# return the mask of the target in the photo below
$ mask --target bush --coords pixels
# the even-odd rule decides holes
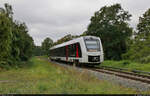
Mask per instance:
[[[150,54],[149,56],[150,52],[149,50],[150,50],[149,44],[150,45],[149,41],[150,43],[150,38],[144,41],[139,40],[141,39],[135,40],[134,39],[134,43],[132,43],[128,51],[126,51],[128,52],[124,54],[123,53],[122,58],[126,60],[130,60],[141,63],[149,63],[150,61]]]
[[[125,60],[125,62],[124,60],[122,64],[125,65],[129,65],[131,63],[129,61]]]
[[[150,61],[150,54],[149,56],[141,58],[140,61],[143,63],[149,63]]]

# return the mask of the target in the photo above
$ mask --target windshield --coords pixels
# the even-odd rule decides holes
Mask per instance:
[[[100,45],[98,40],[85,40],[85,43],[88,51],[100,51]]]

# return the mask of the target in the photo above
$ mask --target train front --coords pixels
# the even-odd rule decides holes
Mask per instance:
[[[89,64],[89,63],[94,65],[95,64],[99,64],[104,61],[103,50],[100,38],[93,36],[87,36],[83,38],[84,40],[84,46],[85,44],[84,48],[85,47],[83,51],[83,61]]]

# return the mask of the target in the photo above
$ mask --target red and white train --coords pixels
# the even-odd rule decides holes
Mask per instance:
[[[104,61],[104,56],[103,49],[101,41],[99,37],[91,36],[82,36],[84,37],[80,37],[69,41],[55,46],[51,48],[50,49],[50,59],[52,60],[56,60],[68,62],[72,62],[76,64],[82,64],[97,65]]]

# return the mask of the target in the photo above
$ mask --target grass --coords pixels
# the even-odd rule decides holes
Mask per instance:
[[[150,63],[148,64],[142,64],[134,62],[128,61],[129,60],[115,61],[111,60],[107,60],[105,61],[100,65],[113,67],[122,68],[126,68],[130,70],[139,70],[143,71],[150,72]]]
[[[136,94],[140,93],[135,91],[135,90],[127,88],[117,85],[111,83],[106,81],[99,80],[95,77],[91,75],[87,74],[87,72],[85,71],[79,72],[75,71],[72,67],[71,69],[63,68],[57,65],[51,63],[44,57],[33,57],[30,61],[30,66],[25,66],[22,68],[16,69],[12,69],[8,71],[6,71],[0,72],[0,94]]]

